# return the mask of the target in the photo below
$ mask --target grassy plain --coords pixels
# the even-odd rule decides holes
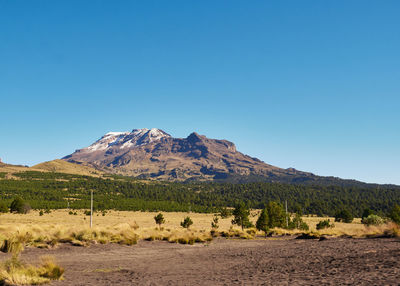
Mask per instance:
[[[155,239],[173,241],[183,237],[197,237],[202,241],[210,239],[211,222],[213,218],[213,214],[173,212],[163,212],[165,222],[160,231],[155,223],[154,216],[158,213],[152,212],[108,211],[104,216],[99,211],[93,215],[93,229],[89,228],[90,216],[85,215],[83,210],[76,211],[77,215],[71,215],[68,210],[54,210],[49,214],[39,215],[39,211],[32,211],[28,214],[13,214],[9,213],[0,215],[0,236],[6,238],[16,234],[32,236],[30,239],[32,244],[50,244],[58,242],[85,241],[115,242],[124,243],[124,237],[131,237],[135,236],[137,240],[144,239],[154,240]],[[367,227],[361,223],[360,219],[356,219],[351,223],[334,223],[335,227],[316,231],[316,224],[320,221],[327,218],[304,216],[303,220],[309,225],[311,232],[317,232],[322,235],[348,235],[356,237],[360,237],[382,233],[392,226],[387,225],[372,227]],[[231,225],[232,216],[224,219],[219,217],[219,232],[225,232],[234,231],[238,233],[242,233],[239,227]],[[190,216],[194,224],[187,230],[181,227],[180,223],[186,216]],[[304,231],[294,230],[276,229],[276,234],[296,234]],[[261,237],[261,232],[252,229],[243,234],[251,234],[251,237],[241,236],[245,238],[254,238],[258,233]],[[253,210],[249,219],[255,224],[259,211]],[[335,218],[328,218],[333,222]]]

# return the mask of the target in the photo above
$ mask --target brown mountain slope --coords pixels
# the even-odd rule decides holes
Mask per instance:
[[[82,162],[89,163],[96,167],[109,172],[143,178],[150,178],[166,180],[212,180],[227,179],[235,177],[256,177],[271,181],[290,180],[306,177],[313,177],[311,173],[300,172],[293,169],[282,169],[265,163],[257,159],[243,154],[237,151],[235,145],[231,142],[224,140],[211,139],[193,132],[186,138],[174,138],[160,129],[136,129],[131,132],[116,132],[108,133],[89,147],[78,150],[72,154],[63,158],[70,162]]]
[[[65,160],[57,160],[49,161],[38,164],[31,167],[19,165],[13,165],[0,162],[0,173],[5,173],[7,174],[6,178],[16,178],[12,175],[16,173],[31,171],[46,172],[53,172],[71,174],[91,176],[100,176],[104,174],[104,172],[97,170],[90,166],[86,166],[82,164],[76,164],[64,161]]]
[[[95,169],[95,168],[88,166],[87,166],[80,164],[76,164],[72,163],[62,160],[56,159],[56,160],[45,162],[32,166],[29,170],[45,171],[52,172],[72,174],[76,174],[90,176],[100,176],[104,173],[103,172]]]

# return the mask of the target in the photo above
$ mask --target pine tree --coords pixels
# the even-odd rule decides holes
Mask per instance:
[[[161,229],[161,225],[166,222],[165,221],[164,217],[162,213],[160,213],[154,217],[154,219],[156,223],[157,224],[159,225],[159,229]]]
[[[252,226],[252,224],[249,220],[248,216],[250,215],[250,211],[247,206],[243,203],[241,201],[241,203],[237,205],[233,212],[234,219],[232,220],[232,224],[235,224],[241,227],[242,229],[247,228]]]
[[[396,204],[391,211],[389,215],[389,216],[392,220],[394,222],[398,224],[400,224],[400,206]]]
[[[268,216],[269,220],[267,225],[271,228],[278,227],[283,227],[285,221],[286,215],[284,210],[282,206],[276,202],[269,202],[267,206]]]
[[[269,225],[269,220],[268,213],[267,209],[263,209],[261,212],[259,217],[256,223],[256,226],[257,230],[262,231],[264,232],[265,236],[266,237],[267,237],[267,233],[269,230],[268,223]]]

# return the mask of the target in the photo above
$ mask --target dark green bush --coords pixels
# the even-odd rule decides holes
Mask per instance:
[[[319,224],[316,225],[316,229],[319,230],[327,228],[333,228],[334,226],[334,224],[329,222],[331,221],[328,219],[325,220],[323,220],[317,223]]]
[[[374,214],[376,213],[372,210],[368,208],[366,210],[365,208],[361,217],[363,219],[368,217],[369,215]]]
[[[294,229],[305,230],[309,230],[309,227],[307,223],[303,221],[300,214],[296,214],[294,218],[289,218],[288,229]]]
[[[213,220],[211,223],[212,230],[213,229],[218,229],[219,227],[219,219],[217,215],[214,215]]]
[[[352,222],[354,218],[352,214],[351,214],[349,210],[345,209],[338,211],[335,216],[335,221],[338,222],[350,223]]]
[[[31,209],[30,205],[26,203],[25,202],[21,197],[17,196],[12,202],[10,206],[10,212],[14,213],[27,214]]]
[[[160,213],[154,217],[154,219],[156,223],[159,227],[160,229],[161,227],[161,225],[166,222],[165,221],[164,217],[162,213]]]
[[[384,221],[380,216],[372,214],[371,214],[367,217],[362,219],[362,223],[368,226],[373,225],[380,225],[384,223]]]
[[[9,209],[5,202],[1,201],[0,204],[0,213],[8,213],[9,211]]]
[[[193,223],[193,222],[190,217],[186,217],[181,223],[181,226],[185,228],[189,229],[189,228]]]

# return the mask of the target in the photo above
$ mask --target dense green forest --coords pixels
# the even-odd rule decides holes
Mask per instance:
[[[360,216],[365,208],[369,208],[380,214],[385,214],[396,204],[400,204],[400,188],[395,186],[348,187],[338,186],[323,186],[270,183],[248,183],[240,184],[218,183],[183,183],[161,182],[144,182],[130,178],[111,176],[107,178],[99,178],[56,173],[28,172],[13,174],[19,179],[0,179],[0,192],[2,200],[8,204],[18,195],[25,199],[34,209],[50,209],[67,208],[80,209],[89,208],[90,190],[94,191],[94,204],[96,209],[136,210],[151,211],[179,211],[212,212],[217,211],[223,207],[232,207],[241,202],[245,202],[250,208],[263,208],[269,201],[288,202],[289,211],[298,212],[305,214],[334,215],[338,209],[348,209],[356,216]]]

